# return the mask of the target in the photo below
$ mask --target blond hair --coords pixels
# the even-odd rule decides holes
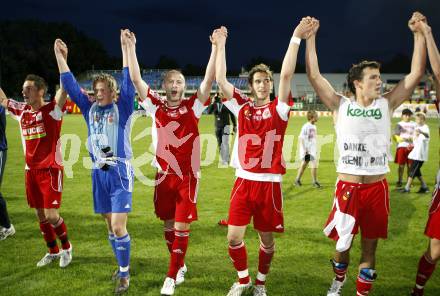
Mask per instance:
[[[115,97],[112,99],[116,100],[116,95],[118,86],[115,78],[112,76],[108,74],[104,73],[101,73],[94,76],[92,81],[92,85],[94,93],[96,94],[96,84],[99,82],[105,83],[108,87]]]

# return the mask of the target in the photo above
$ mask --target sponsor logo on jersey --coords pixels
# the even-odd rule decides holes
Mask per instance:
[[[372,109],[368,109],[368,110],[352,107],[351,108],[352,104],[349,104],[347,110],[347,116],[358,117],[372,118],[377,119],[377,120],[382,118],[382,114],[380,108]]]
[[[36,121],[42,121],[43,119],[42,113],[40,112],[38,112],[35,117]]]
[[[172,111],[167,112],[167,115],[172,118],[176,118],[180,115],[174,110]]]
[[[180,114],[184,114],[188,112],[187,108],[185,107],[187,106],[184,106],[178,109],[178,110]]]
[[[247,110],[244,110],[244,116],[248,119],[250,119],[251,115],[252,115],[249,109],[245,109]]]
[[[110,113],[108,116],[107,120],[109,124],[113,124],[114,120],[114,116],[113,113]]]
[[[271,114],[269,108],[266,108],[263,112],[262,117],[263,119],[267,119],[271,117]]]

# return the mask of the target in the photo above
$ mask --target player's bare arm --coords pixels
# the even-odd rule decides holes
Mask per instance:
[[[6,95],[2,89],[1,87],[0,89],[0,104],[4,107],[6,108],[7,106],[7,100],[8,100]]]
[[[55,56],[60,55],[66,61],[67,61],[68,51],[68,49],[66,45],[61,40],[57,39],[54,44],[54,48]],[[67,99],[67,93],[63,87],[63,86],[60,80],[60,87],[56,93],[55,96],[55,101],[56,103],[59,107],[61,109],[63,108]],[[58,57],[57,59],[57,64],[58,62]]]
[[[233,97],[234,86],[227,80],[226,75],[227,70],[226,63],[225,48],[227,36],[227,29],[224,27],[223,31],[219,34],[212,37],[215,37],[212,43],[216,44],[217,49],[217,53],[215,61],[215,66],[216,80],[221,92],[223,93],[225,98],[229,99]]]
[[[54,45],[55,56],[56,58],[58,67],[60,74],[63,73],[70,72],[70,70],[67,63],[67,56],[68,48],[66,44],[60,39],[56,39]]]
[[[280,75],[279,93],[278,98],[279,100],[287,103],[291,89],[291,81],[294,74],[297,61],[297,56],[301,39],[306,39],[311,32],[313,28],[312,18],[308,17],[307,18],[303,18],[294,31],[290,43],[283,61],[281,70]]]
[[[414,47],[411,66],[411,72],[402,79],[397,85],[397,86],[388,93],[383,96],[388,99],[391,110],[395,109],[397,107],[410,97],[424,74],[426,63],[426,57],[425,38],[422,32],[421,23],[425,21],[425,17],[416,11],[412,16],[408,23],[408,26],[413,33],[414,39]]]
[[[427,48],[428,52],[428,55],[433,73],[434,77],[434,83],[436,91],[436,97],[438,102],[440,99],[440,54],[437,46],[434,39],[431,28],[426,21],[421,23],[421,28],[426,41]]]
[[[221,29],[221,28],[215,30],[209,38],[211,42],[211,52],[207,67],[206,66],[205,74],[204,78],[199,87],[197,96],[199,100],[203,103],[205,103],[209,97],[213,81],[214,81],[215,77],[215,64],[217,45],[213,42],[216,37],[216,36]]]
[[[319,20],[313,18],[313,29],[306,42],[306,70],[309,80],[320,99],[331,111],[337,110],[341,96],[334,89],[328,81],[328,80],[324,78],[320,72],[316,50],[316,35],[318,30],[320,26]]]
[[[146,82],[142,80],[142,78],[138,61],[136,53],[136,38],[134,33],[128,31],[124,31],[124,42],[126,43],[127,51],[127,62],[131,79],[138,93],[140,98],[143,99],[147,98],[148,92],[149,87]]]
[[[123,60],[123,68],[128,67],[128,57],[127,38],[129,31],[128,29],[121,29],[120,32],[120,36],[121,48]]]

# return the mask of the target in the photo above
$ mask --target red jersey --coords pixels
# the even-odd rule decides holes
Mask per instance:
[[[141,100],[140,104],[153,119],[152,134],[153,146],[155,150],[155,158],[153,161],[153,166],[157,167],[160,171],[179,175],[181,177],[190,173],[195,176],[199,176],[200,166],[200,143],[198,127],[198,123],[203,111],[207,108],[207,104],[202,104],[197,98],[197,94],[195,94],[188,99],[182,99],[178,106],[168,106],[167,101],[149,88],[147,99]]]
[[[21,128],[21,135],[23,146],[25,153],[26,167],[32,169],[55,168],[62,168],[62,157],[59,142],[63,111],[58,106],[54,100],[43,106],[37,111],[32,110],[30,105],[9,99],[7,103],[7,109],[16,120],[18,120]]]
[[[236,176],[246,179],[258,181],[263,181],[280,182],[282,174],[286,173],[285,164],[282,155],[282,151],[284,136],[287,126],[290,109],[289,105],[277,99],[262,106],[256,106],[252,100],[243,94],[238,89],[234,89],[233,98],[223,103],[237,118],[237,133],[232,158],[232,166],[236,168]]]

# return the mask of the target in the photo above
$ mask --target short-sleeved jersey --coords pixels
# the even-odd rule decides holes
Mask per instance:
[[[94,162],[99,161],[102,154],[102,149],[109,147],[115,157],[122,161],[131,159],[132,155],[132,151],[130,142],[131,118],[134,108],[135,89],[129,75],[128,68],[126,67],[122,70],[123,77],[120,89],[120,95],[117,101],[104,106],[100,106],[82,90],[71,72],[66,72],[61,74],[61,80],[70,98],[78,105],[87,124],[88,130],[88,147],[91,158]]]
[[[160,171],[179,175],[180,176],[190,173],[194,176],[199,176],[200,166],[200,140],[199,136],[198,123],[203,111],[207,108],[208,104],[202,104],[195,94],[189,98],[182,99],[179,105],[175,106],[168,106],[167,101],[158,94],[149,88],[147,98],[141,98],[140,105],[145,109],[148,116],[152,117],[153,124],[152,129],[152,139],[155,155],[152,165]]]
[[[403,147],[407,147],[411,145],[410,141],[411,142],[414,135],[414,131],[417,125],[414,121],[404,122],[406,121],[400,121],[396,126],[394,133],[395,134],[400,136],[404,141],[401,142],[397,144],[397,148]]]
[[[302,141],[304,145],[300,145],[300,158],[304,158],[306,152],[312,156],[316,158],[317,140],[317,129],[316,125],[312,124],[308,122],[303,125],[299,137]]]
[[[261,106],[256,106],[252,100],[243,94],[238,89],[234,89],[233,97],[229,100],[223,103],[237,118],[237,131],[231,163],[236,169],[236,176],[245,179],[257,181],[263,181],[280,182],[282,174],[286,173],[285,164],[282,155],[282,150],[285,132],[287,127],[290,109],[289,105],[277,99]]]
[[[63,111],[59,107],[54,100],[44,105],[38,110],[32,110],[31,106],[25,103],[19,102],[9,99],[7,103],[7,108],[10,113],[20,124],[22,141],[25,154],[26,167],[30,169],[57,168],[62,168],[62,157],[59,142]]]
[[[387,98],[380,97],[374,100],[370,106],[364,107],[359,104],[354,100],[346,97],[342,97],[340,103],[337,115],[336,130],[339,155],[337,170],[338,173],[342,173],[356,175],[380,175],[389,172],[388,162],[390,158],[390,144],[391,130],[390,111]]]
[[[414,134],[414,138],[413,140],[414,146],[413,150],[409,153],[408,158],[414,160],[423,161],[427,161],[428,159],[429,151],[430,131],[428,125],[425,124],[421,126],[417,125],[415,130],[418,130],[426,134],[428,134],[428,137],[421,133],[416,136],[416,134]]]

